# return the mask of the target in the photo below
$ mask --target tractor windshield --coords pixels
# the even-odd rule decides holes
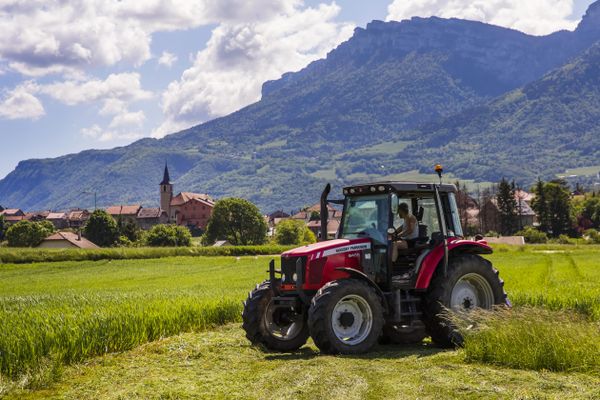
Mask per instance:
[[[389,223],[390,207],[389,196],[386,194],[378,195],[354,197],[347,197],[345,201],[342,232],[340,238],[348,238],[369,237],[380,243],[385,243]]]

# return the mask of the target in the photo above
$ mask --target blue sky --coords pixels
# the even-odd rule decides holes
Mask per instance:
[[[317,0],[154,0],[140,1],[88,0],[76,4],[55,0],[9,1],[0,3],[0,103],[0,178],[6,175],[23,159],[52,157],[91,148],[109,148],[128,144],[141,137],[159,137],[236,110],[259,99],[262,81],[278,78],[285,71],[294,71],[323,56],[338,44],[351,36],[354,26],[364,26],[373,19],[397,20],[416,15],[469,18],[513,28],[533,34],[545,34],[561,29],[573,29],[592,0],[338,0],[334,2]]]

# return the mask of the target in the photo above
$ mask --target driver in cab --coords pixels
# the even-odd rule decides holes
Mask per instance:
[[[395,235],[400,240],[394,241],[392,260],[394,263],[398,257],[398,251],[412,247],[419,235],[417,218],[409,212],[409,206],[405,202],[398,205],[398,215],[404,221],[401,227],[396,230]]]

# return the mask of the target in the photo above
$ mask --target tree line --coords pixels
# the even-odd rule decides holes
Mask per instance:
[[[530,237],[531,241],[544,241],[548,238],[581,237],[595,238],[600,227],[600,195],[594,191],[586,192],[579,184],[572,189],[567,182],[561,179],[546,181],[540,179],[528,190],[534,195],[530,203],[525,202],[523,189],[513,181],[503,178],[496,184],[483,190],[477,190],[473,198],[469,193],[464,183],[457,182],[457,202],[462,223],[467,233],[471,235],[482,233],[489,236],[500,235],[506,236],[519,235]],[[530,206],[535,213],[535,224],[525,216],[525,210]],[[475,224],[469,210],[478,209],[477,220]]]

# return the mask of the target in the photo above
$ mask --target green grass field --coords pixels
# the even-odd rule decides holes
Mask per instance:
[[[0,269],[0,393],[13,398],[321,398],[449,398],[600,398],[600,371],[592,364],[587,372],[549,373],[507,368],[487,356],[477,357],[468,350],[442,351],[427,344],[415,347],[381,346],[369,355],[354,357],[319,356],[312,343],[296,354],[267,354],[249,346],[239,325],[241,302],[254,284],[264,279],[268,257],[173,257],[143,260],[112,260],[21,264],[3,264]],[[600,248],[590,246],[532,247],[522,248],[501,247],[490,258],[499,269],[516,312],[523,305],[576,312],[587,330],[600,320]],[[600,343],[600,328],[598,336],[590,342]]]

